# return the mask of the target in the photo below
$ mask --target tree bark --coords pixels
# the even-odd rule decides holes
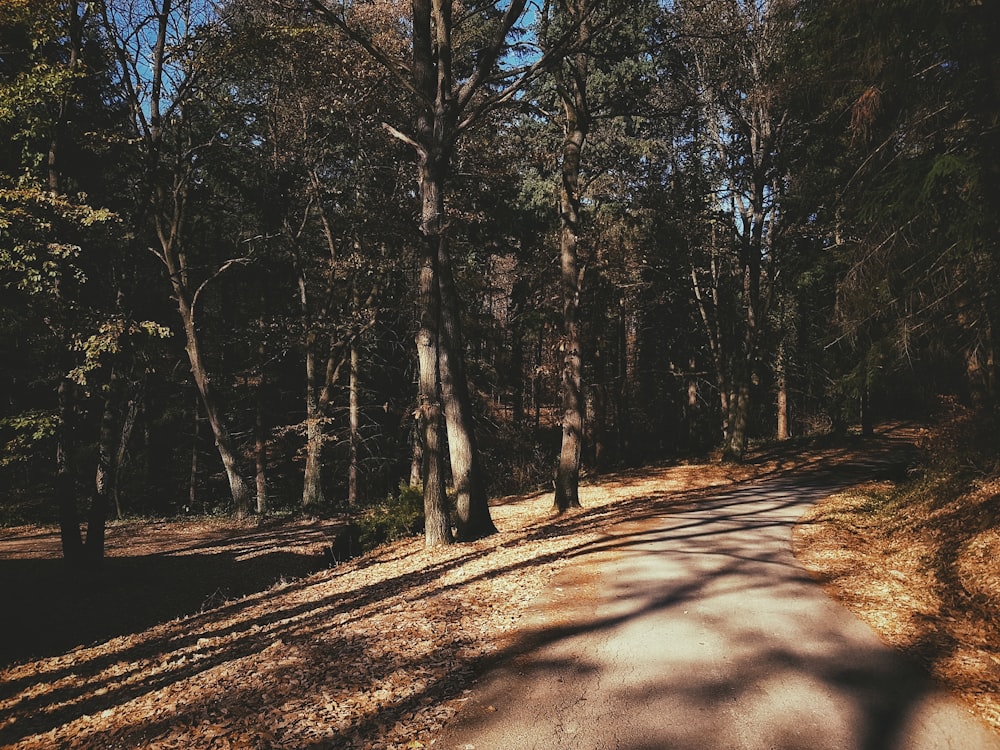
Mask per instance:
[[[265,377],[263,367],[264,355],[265,355],[263,343],[261,343],[258,353],[261,363],[256,388],[254,435],[255,446],[254,450],[256,475],[256,509],[258,514],[263,515],[267,513],[269,504],[267,481],[267,438],[264,415],[264,400]]]
[[[582,395],[582,360],[579,309],[583,273],[579,265],[578,250],[580,211],[580,175],[582,154],[589,128],[589,114],[586,108],[586,82],[588,63],[586,52],[580,52],[567,59],[571,72],[560,81],[565,117],[565,136],[562,149],[560,204],[560,262],[564,331],[562,347],[563,355],[562,382],[562,440],[555,482],[554,509],[560,512],[580,506],[578,487],[584,426],[584,401]],[[586,34],[582,22],[579,34]]]
[[[750,383],[747,377],[739,377],[733,395],[729,400],[730,414],[728,422],[728,432],[723,451],[723,459],[728,462],[741,462],[745,454],[748,436],[750,405]]]
[[[438,356],[442,399],[448,436],[449,454],[453,481],[456,493],[456,524],[458,541],[468,541],[485,537],[497,531],[490,514],[485,480],[475,436],[471,410],[471,401],[465,372],[458,300],[447,245],[447,236],[441,236],[438,245],[438,278],[441,301],[440,331]]]
[[[97,451],[97,462],[94,487],[91,499],[91,505],[87,519],[87,530],[85,546],[86,559],[89,565],[97,565],[103,560],[105,548],[106,528],[107,517],[110,509],[114,475],[113,458],[113,447],[117,430],[116,400],[120,397],[120,378],[116,367],[112,369],[100,424]]]
[[[863,437],[872,437],[874,434],[874,424],[872,410],[870,386],[866,383],[863,388],[860,398],[860,405],[861,429]]]
[[[439,368],[440,294],[438,261],[443,219],[442,166],[429,155],[422,155],[419,168],[419,178],[422,203],[421,227],[423,235],[423,254],[419,278],[420,322],[416,340],[418,359],[418,423],[421,431],[423,454],[423,484],[425,523],[425,545],[429,547],[454,542],[445,491],[443,446],[441,436],[442,409],[439,394]]]
[[[191,448],[191,456],[189,477],[188,500],[188,508],[190,512],[194,512],[196,507],[198,492],[198,468],[199,458],[198,454],[199,448],[198,446],[200,434],[200,406],[201,402],[200,397],[195,399],[194,409],[193,430]]]
[[[320,420],[321,414],[317,396],[316,359],[314,336],[308,336],[306,344],[305,361],[306,377],[306,459],[303,477],[302,507],[309,508],[322,505],[325,501],[322,483],[322,447],[324,438]]]
[[[359,425],[359,350],[356,335],[350,344],[349,395],[349,456],[348,479],[348,504],[353,507],[358,504],[359,478],[359,444],[360,440]]]
[[[789,422],[786,360],[784,343],[779,345],[777,356],[776,370],[777,388],[777,438],[780,442],[790,439]]]
[[[178,306],[178,310],[183,323],[186,340],[185,349],[187,353],[193,378],[201,398],[201,402],[213,433],[215,444],[227,477],[234,505],[234,515],[240,520],[249,514],[251,492],[249,486],[238,471],[238,463],[233,442],[222,414],[201,353],[200,342],[195,326],[193,312],[186,295],[187,290],[179,280],[175,280],[173,284]]]
[[[128,448],[135,426],[141,406],[144,387],[144,380],[129,382],[129,398],[122,418],[117,448],[113,464],[113,476],[112,495],[117,518],[121,519],[123,515],[121,499],[122,476]]]

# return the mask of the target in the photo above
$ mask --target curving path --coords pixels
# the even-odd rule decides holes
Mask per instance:
[[[1000,750],[1000,736],[971,716],[961,704],[940,692],[917,666],[883,644],[868,627],[827,596],[797,563],[790,550],[790,528],[809,505],[848,481],[872,474],[879,467],[868,465],[839,472],[770,480],[720,493],[684,508],[670,508],[611,529],[604,540],[571,563],[536,610],[517,654],[482,678],[453,722],[434,743],[434,748],[473,750],[931,750]]]

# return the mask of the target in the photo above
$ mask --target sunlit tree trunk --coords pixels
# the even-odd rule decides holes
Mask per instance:
[[[350,348],[349,391],[349,456],[348,479],[348,504],[354,506],[358,503],[359,481],[359,450],[360,436],[359,427],[360,423],[359,414],[359,369],[360,357],[357,336],[351,339]]]
[[[205,365],[202,356],[199,337],[196,330],[192,308],[187,299],[186,288],[177,280],[173,285],[180,315],[183,323],[186,341],[185,349],[188,355],[192,376],[199,393],[229,485],[234,506],[234,515],[238,518],[243,518],[249,513],[251,494],[250,488],[239,472],[236,451],[225,420],[221,411]]]
[[[422,259],[419,277],[420,322],[416,340],[418,359],[418,406],[417,417],[421,432],[423,456],[422,476],[423,480],[425,523],[425,545],[432,546],[452,543],[453,539],[445,492],[443,442],[441,433],[442,413],[439,389],[439,367],[440,289],[438,281],[439,244],[441,240],[443,204],[441,165],[431,156],[420,161],[420,185],[422,201]]]
[[[784,441],[790,439],[787,383],[787,375],[785,369],[784,363],[779,361],[779,366],[777,374],[777,417],[776,436],[779,441]]]

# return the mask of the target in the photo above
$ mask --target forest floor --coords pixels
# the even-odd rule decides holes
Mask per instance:
[[[550,492],[499,499],[491,509],[500,533],[475,543],[425,550],[420,540],[405,540],[329,568],[328,551],[337,528],[330,522],[304,520],[249,526],[204,521],[114,525],[109,533],[109,560],[98,577],[68,573],[58,558],[58,536],[48,529],[0,529],[0,572],[8,605],[0,623],[9,650],[0,654],[0,748],[418,748],[430,746],[439,730],[467,699],[475,677],[489,663],[510,653],[527,606],[578,551],[599,539],[603,529],[655,504],[689,503],[713,489],[742,481],[843,465],[861,456],[906,461],[919,431],[896,428],[873,440],[789,446],[755,453],[744,467],[697,464],[654,467],[595,478],[581,487],[582,510],[553,518]],[[871,494],[849,491],[820,504],[796,531],[796,550],[806,566],[889,642],[911,651],[1000,730],[1000,635],[996,618],[997,486],[982,486],[979,510],[953,509],[931,519],[956,534],[930,534],[917,522],[888,531],[871,527]],[[889,486],[881,482],[862,489],[886,493]],[[995,521],[986,529],[985,509]]]

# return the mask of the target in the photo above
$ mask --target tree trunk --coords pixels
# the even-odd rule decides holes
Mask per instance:
[[[457,538],[461,541],[469,541],[487,536],[497,531],[490,514],[486,486],[475,437],[471,411],[471,401],[465,373],[458,301],[447,245],[447,237],[441,236],[438,245],[438,279],[441,302],[440,329],[438,357],[442,399],[447,430],[451,469],[456,495],[456,516]]]
[[[121,491],[123,468],[125,464],[128,447],[133,433],[141,405],[144,388],[144,381],[131,381],[129,389],[129,397],[122,420],[117,449],[113,465],[113,476],[112,495],[117,518],[121,519],[123,515],[121,499]]]
[[[306,458],[303,480],[302,507],[309,508],[324,504],[325,500],[322,484],[322,460],[323,434],[320,420],[321,414],[318,402],[317,391],[315,353],[314,341],[309,337],[306,347]]]
[[[581,100],[583,93],[577,90],[575,100],[565,100],[566,132],[562,154],[562,181],[560,195],[561,232],[560,255],[564,332],[563,342],[562,395],[563,420],[562,441],[555,481],[554,507],[559,513],[580,506],[578,487],[584,422],[584,404],[582,394],[582,365],[579,311],[582,277],[578,259],[578,238],[580,203],[579,184],[582,151],[587,133],[586,115],[582,110]],[[586,64],[577,62],[578,67],[582,66],[582,75],[571,75],[573,81],[582,83],[586,73]]]
[[[91,500],[91,506],[88,514],[85,552],[88,565],[98,565],[104,558],[107,518],[111,503],[114,468],[112,464],[112,452],[116,434],[117,420],[115,403],[119,396],[119,376],[116,368],[112,368],[110,380],[100,423],[94,488]]]
[[[723,451],[723,460],[738,463],[742,461],[745,454],[748,436],[750,401],[750,384],[748,378],[740,377],[733,396],[729,399],[730,413],[728,424],[728,432]]]
[[[266,472],[267,460],[267,436],[265,428],[264,409],[264,374],[261,370],[256,388],[255,421],[254,425],[256,484],[256,509],[258,514],[263,515],[267,513],[269,504]],[[260,354],[263,360],[263,350]]]
[[[425,522],[425,545],[429,547],[451,543],[453,539],[444,485],[444,461],[441,428],[442,409],[438,391],[439,373],[440,288],[438,278],[439,245],[443,228],[443,203],[441,166],[428,156],[422,156],[419,170],[422,205],[421,227],[424,238],[422,245],[423,255],[419,278],[420,322],[416,340],[418,359],[418,422],[421,431],[423,454],[423,483]]]
[[[599,339],[591,360],[593,381],[587,390],[585,423],[588,429],[588,438],[592,459],[588,464],[597,472],[604,471],[608,462],[608,444],[609,402],[607,381],[608,377],[606,357],[608,353],[607,349],[602,347]]]
[[[412,443],[412,447],[409,480],[409,485],[414,487],[422,485],[423,457],[422,432],[418,423],[415,421],[411,431]]]
[[[861,429],[863,437],[870,437],[874,435],[874,425],[871,401],[870,387],[867,383],[863,389],[860,399],[861,423]]]
[[[777,440],[784,441],[790,439],[787,385],[787,381],[784,371],[779,372],[777,398]]]
[[[691,449],[698,444],[700,438],[697,434],[698,424],[698,417],[700,410],[698,383],[696,368],[698,363],[692,355],[689,361],[689,372],[687,378],[687,401],[685,409],[686,435],[687,447]]]
[[[56,459],[57,473],[55,487],[55,493],[59,516],[61,543],[64,559],[71,562],[76,562],[82,557],[83,547],[76,501],[76,485],[72,463],[74,450],[73,439],[74,421],[74,384],[67,379],[63,379],[58,388],[58,398],[60,417],[56,448]]]
[[[189,476],[188,507],[191,513],[195,511],[197,501],[198,477],[198,446],[200,434],[200,399],[195,399],[190,469]]]
[[[788,440],[790,436],[789,425],[787,382],[787,367],[784,342],[778,347],[776,369],[777,391],[777,440],[782,441]]]
[[[236,453],[226,424],[221,412],[201,355],[200,343],[194,323],[193,314],[185,295],[186,289],[176,280],[173,288],[178,299],[178,307],[184,326],[187,352],[192,374],[214,437],[216,446],[228,480],[234,505],[234,516],[240,520],[249,514],[251,492],[249,486],[238,471]]]
[[[525,361],[525,328],[521,318],[526,304],[527,290],[527,283],[525,279],[518,279],[513,285],[508,313],[508,320],[510,320],[510,362],[509,366],[510,376],[512,421],[518,427],[524,425],[526,420],[525,403],[524,365]]]
[[[349,427],[350,431],[349,440],[348,503],[351,507],[356,506],[358,501],[359,457],[359,444],[360,440],[359,427],[359,354],[356,336],[350,344],[349,397]]]

